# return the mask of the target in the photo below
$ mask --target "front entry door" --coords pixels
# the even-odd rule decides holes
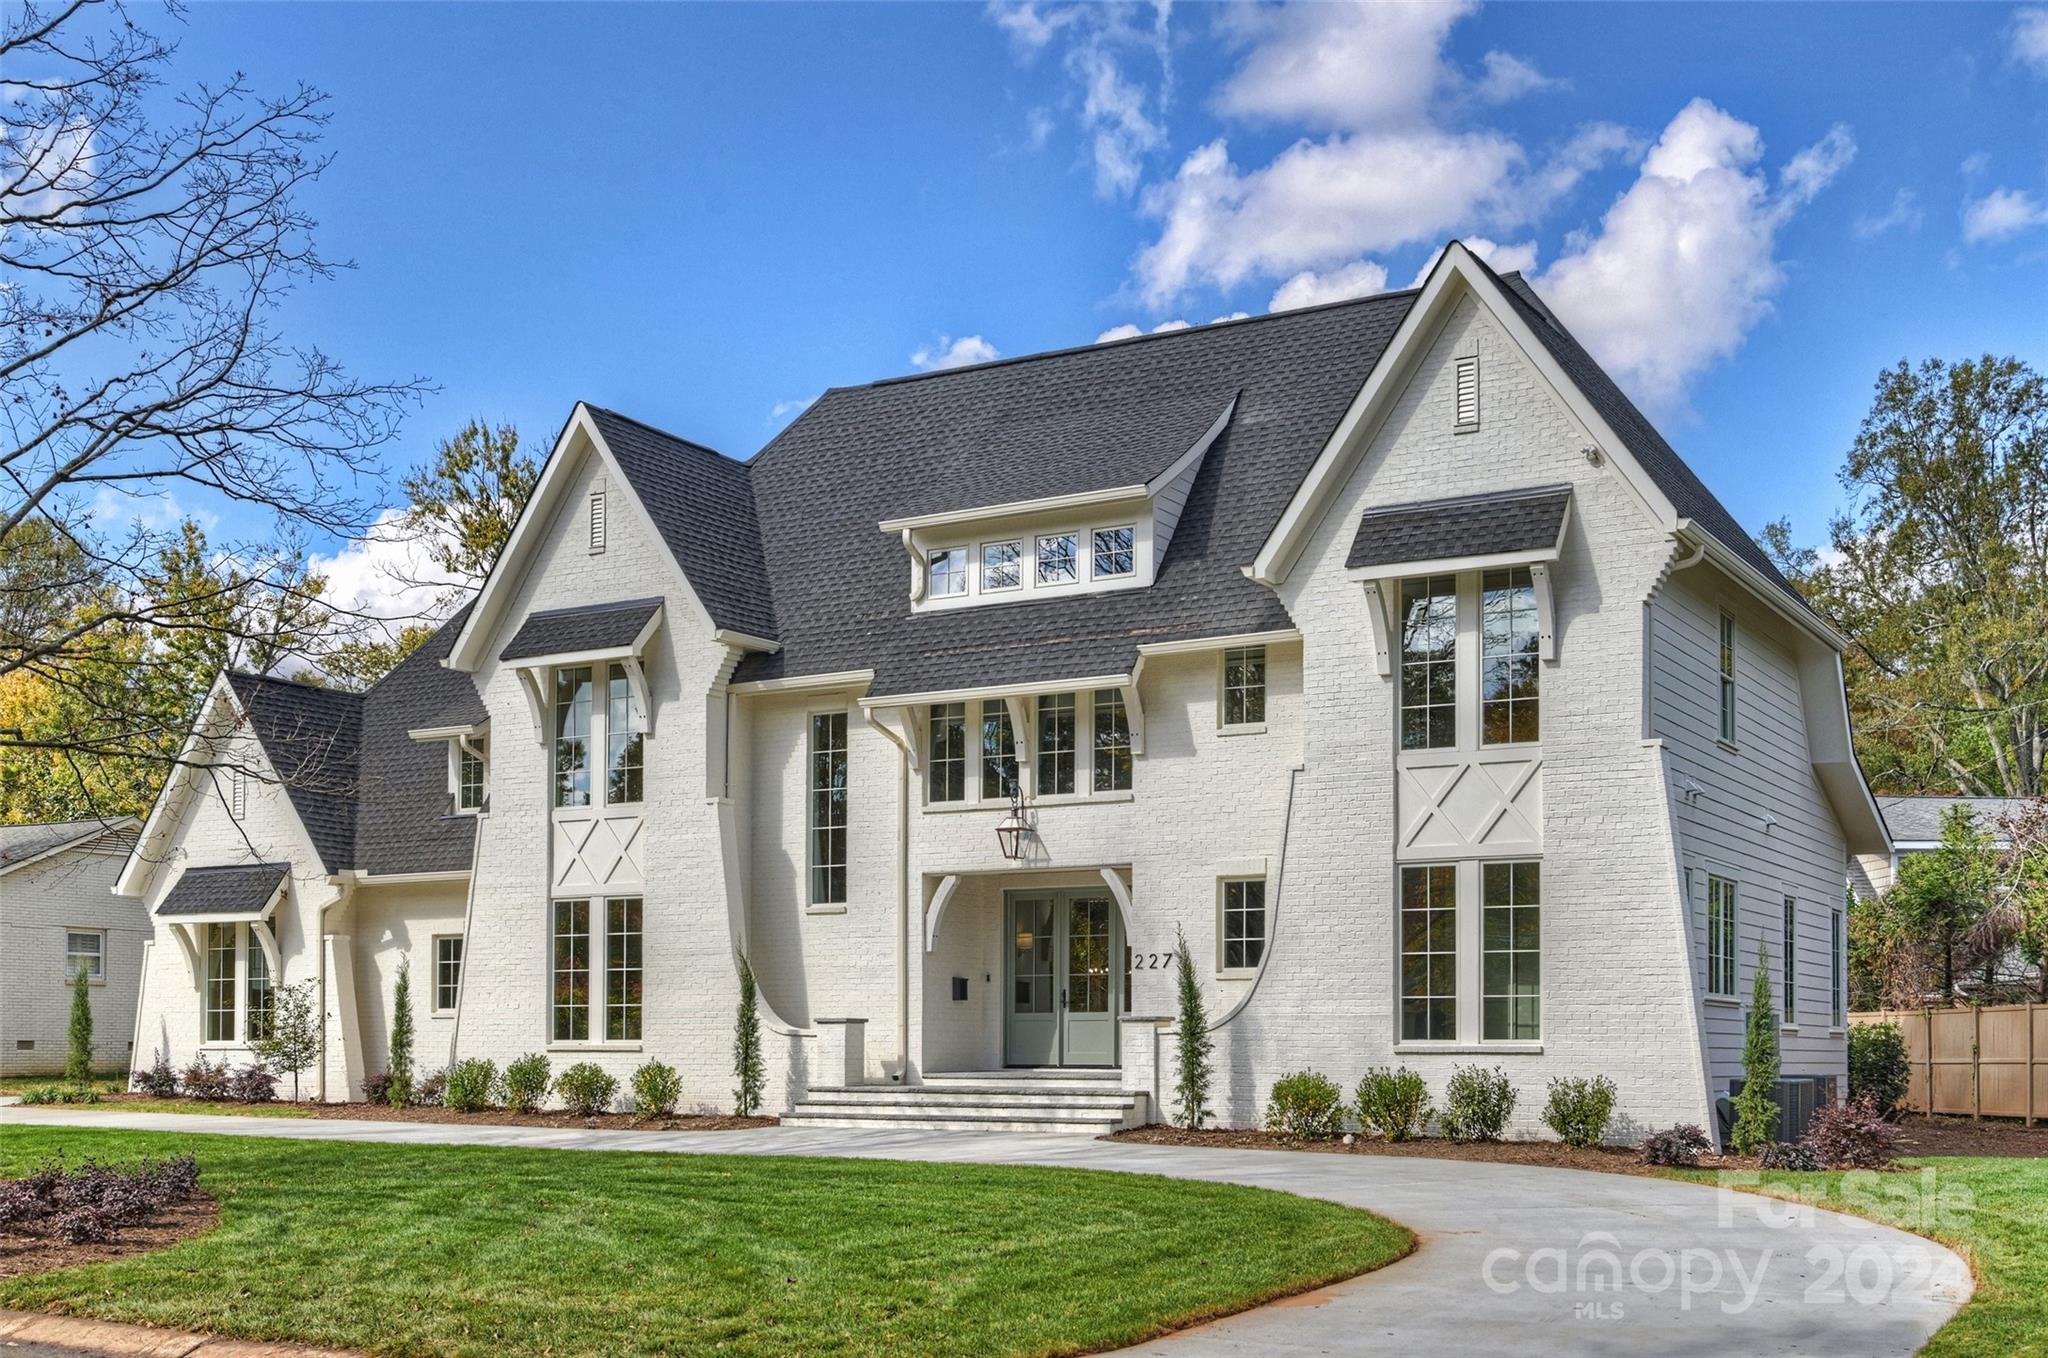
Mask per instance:
[[[1014,1066],[1115,1066],[1117,1058],[1117,1028],[1122,986],[1120,920],[1113,899],[1100,893],[1049,892],[1011,894],[1006,912],[1005,1062]]]

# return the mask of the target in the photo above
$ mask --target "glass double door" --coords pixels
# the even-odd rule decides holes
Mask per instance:
[[[1103,892],[1011,892],[1005,899],[1005,1064],[1012,1066],[1116,1066],[1117,1029],[1122,987],[1120,920],[1114,901]]]

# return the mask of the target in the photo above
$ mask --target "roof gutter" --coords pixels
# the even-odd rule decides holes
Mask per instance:
[[[1702,554],[1772,610],[1839,654],[1849,651],[1851,644],[1848,639],[1810,609],[1796,604],[1786,596],[1784,588],[1735,553],[1691,518],[1678,520],[1675,537],[1683,544],[1693,548],[1692,556],[1674,566],[1674,570],[1697,564]]]

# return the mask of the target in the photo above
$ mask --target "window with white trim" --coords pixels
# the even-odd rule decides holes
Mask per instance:
[[[638,1042],[642,1031],[643,979],[641,953],[642,897],[556,899],[551,903],[551,982],[549,1036],[552,1043],[585,1043],[596,1033],[602,1042]],[[459,988],[459,938],[456,983]]]
[[[1785,1024],[1794,1024],[1797,1020],[1797,903],[1795,898],[1787,895],[1783,901],[1782,939],[1781,944],[1782,972],[1782,1017]]]
[[[1007,704],[1002,699],[983,699],[981,707],[981,797],[985,800],[1009,800],[1019,785],[1015,736]]]
[[[464,941],[462,935],[442,935],[434,937],[433,1011],[438,1014],[452,1014],[458,1009]]]
[[[1222,725],[1226,727],[1264,724],[1266,717],[1266,650],[1264,646],[1230,647],[1224,651],[1222,661]]]
[[[1734,618],[1723,611],[1719,616],[1718,638],[1719,739],[1730,744],[1736,743],[1736,632]]]
[[[485,761],[481,754],[458,744],[456,748],[457,774],[457,793],[456,802],[458,810],[468,812],[479,811],[484,807],[486,795],[486,783]],[[482,748],[473,742],[474,749]]]
[[[1452,864],[1403,866],[1402,871],[1401,931],[1401,1037],[1403,1041],[1449,1041],[1457,1038],[1457,867]]]
[[[590,972],[590,899],[562,899],[552,902],[552,953],[551,1040],[558,1043],[588,1041],[590,1030],[591,979]]]
[[[1846,1018],[1845,953],[1844,916],[1840,907],[1831,911],[1831,1025],[1836,1028],[1844,1027]]]
[[[251,924],[230,922],[205,924],[203,936],[204,974],[201,988],[203,1040],[209,1044],[260,1040],[269,1034],[274,1006],[274,983],[267,956]]]
[[[1117,689],[1100,689],[1092,694],[1093,758],[1093,787],[1096,792],[1129,792],[1132,787],[1133,756],[1128,714],[1121,691]]]
[[[642,897],[613,897],[606,900],[605,1038],[609,1041],[638,1041],[642,1034]]]
[[[1456,577],[1448,575],[1404,580],[1401,585],[1401,633],[1400,682],[1401,748],[1405,750],[1455,748],[1457,744],[1457,686],[1456,663],[1458,637]]]
[[[967,796],[966,775],[968,756],[965,702],[932,704],[929,713],[929,733],[927,757],[927,800],[932,803],[955,803],[965,801]]]
[[[1267,937],[1265,898],[1266,884],[1264,878],[1233,878],[1220,881],[1220,969],[1225,972],[1256,970],[1262,959]]]
[[[1092,534],[1092,576],[1097,579],[1121,577],[1131,574],[1135,568],[1135,529],[1130,525],[1095,529]]]
[[[559,667],[554,673],[554,806],[560,808],[590,805],[590,745],[593,713],[592,666]]]
[[[643,801],[644,735],[634,701],[627,667],[621,662],[610,662],[608,669],[607,701],[604,714],[607,767],[605,802],[609,805],[634,804]]]
[[[65,976],[68,980],[76,977],[82,967],[90,980],[95,982],[104,980],[106,936],[102,930],[69,930],[66,934]]]
[[[843,904],[847,898],[847,864],[848,753],[846,712],[814,712],[810,718],[808,835],[810,903],[814,905]]]
[[[1038,751],[1036,787],[1038,796],[1072,795],[1076,789],[1076,696],[1072,693],[1041,695],[1037,700],[1036,717]]]
[[[1737,992],[1737,887],[1734,881],[1710,874],[1707,880],[1707,993],[1714,997],[1733,998]]]
[[[1022,567],[1023,545],[1020,539],[984,543],[981,547],[981,593],[995,593],[1021,589],[1023,585],[1023,571]]]
[[[1036,543],[1036,584],[1041,587],[1069,584],[1079,579],[1077,534],[1069,532],[1037,537]]]
[[[964,546],[931,551],[927,558],[927,595],[934,598],[965,596],[968,592],[968,565],[969,549]]]
[[[246,1040],[252,1042],[260,1041],[270,1036],[274,1019],[275,993],[267,955],[257,940],[249,936],[248,926],[243,926],[245,1011],[244,1020]]]
[[[1536,1041],[1541,1039],[1541,866],[1537,861],[1506,863],[1489,862],[1482,865],[1482,1038],[1489,1041]]]
[[[205,926],[205,946],[206,966],[203,993],[204,1039],[208,1042],[231,1042],[235,1039],[238,1025],[237,978],[239,955],[237,932],[240,926],[213,922]]]
[[[1539,630],[1536,594],[1531,569],[1525,565],[1483,572],[1480,590],[1481,673],[1481,740],[1483,744],[1533,743],[1539,740]]]

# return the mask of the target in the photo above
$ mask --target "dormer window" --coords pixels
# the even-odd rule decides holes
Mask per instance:
[[[484,807],[487,787],[485,759],[480,751],[459,743],[456,748],[457,771],[456,803],[458,811],[469,812],[480,811]]]
[[[1078,577],[1078,550],[1077,535],[1070,533],[1040,536],[1037,540],[1036,583],[1041,586],[1057,585],[1073,583]]]
[[[965,596],[968,592],[968,549],[964,547],[934,550],[928,558],[927,588],[929,598]]]
[[[981,549],[981,590],[985,594],[1022,588],[1022,542],[1015,540],[984,543]]]
[[[1135,529],[1131,525],[1094,530],[1092,537],[1092,576],[1097,579],[1111,578],[1128,575],[1134,570]]]

